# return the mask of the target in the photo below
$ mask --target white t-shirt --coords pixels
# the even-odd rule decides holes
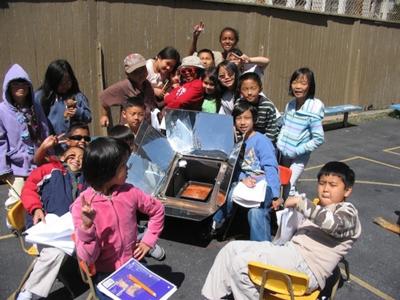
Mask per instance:
[[[227,115],[231,115],[233,110],[235,101],[235,97],[234,92],[228,90],[226,91],[225,91],[221,98],[221,106],[219,112],[219,114]]]
[[[147,77],[147,79],[151,84],[153,88],[156,87],[161,87],[163,86],[163,82],[161,74],[155,72],[153,66],[155,61],[153,60],[155,59],[148,59],[146,62],[146,66],[148,74]]]

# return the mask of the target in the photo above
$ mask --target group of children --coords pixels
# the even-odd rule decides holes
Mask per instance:
[[[72,68],[66,60],[56,60],[49,65],[42,85],[35,93],[28,75],[19,65],[13,65],[6,74],[3,86],[3,101],[0,105],[0,148],[5,155],[0,159],[0,179],[10,181],[12,186],[5,207],[13,206],[20,196],[29,216],[27,226],[45,221],[45,214],[52,213],[60,216],[71,210],[75,231],[76,253],[80,258],[96,267],[95,282],[99,282],[131,257],[140,259],[149,254],[158,259],[164,259],[164,250],[155,244],[163,228],[164,208],[161,202],[126,182],[128,157],[135,148],[134,139],[142,122],[147,121],[158,129],[166,109],[187,109],[233,116],[233,126],[244,141],[244,154],[239,163],[239,169],[225,203],[213,217],[211,230],[215,233],[230,216],[233,188],[240,182],[252,189],[262,177],[268,184],[261,206],[249,209],[248,216],[251,242],[229,243],[217,257],[202,291],[206,299],[219,299],[231,293],[253,299],[258,291],[247,277],[247,263],[250,257],[275,263],[275,253],[281,257],[276,263],[294,269],[301,264],[301,271],[310,276],[310,290],[321,287],[340,257],[346,253],[360,233],[357,211],[352,205],[342,202],[350,195],[354,179],[354,172],[342,163],[328,163],[318,175],[318,193],[321,203],[316,206],[307,200],[297,197],[296,183],[310,157],[311,152],[324,142],[322,123],[325,105],[315,97],[315,82],[313,72],[307,68],[300,68],[293,73],[289,82],[289,94],[294,97],[286,106],[282,117],[270,99],[263,93],[262,75],[270,60],[265,57],[249,57],[236,48],[240,33],[228,26],[221,31],[220,40],[222,52],[203,49],[196,53],[197,40],[205,24],[199,23],[194,29],[190,55],[181,60],[178,51],[170,46],[160,51],[155,58],[146,60],[141,54],[129,54],[124,60],[125,80],[115,83],[100,93],[99,99],[103,108],[100,125],[109,127],[110,106],[121,105],[121,124],[109,129],[109,137],[99,137],[92,142],[87,124],[92,120],[87,98],[81,92]],[[63,251],[48,247],[43,249],[31,275],[19,294],[18,299],[31,299],[35,295],[46,297],[65,258]],[[315,239],[306,231],[299,231],[284,249],[271,245],[270,208],[278,209],[282,203],[299,211],[308,220],[303,224],[314,228]],[[281,199],[278,162],[292,169],[291,183]],[[311,254],[322,249],[321,239],[328,239],[339,246],[327,260]],[[137,211],[150,216],[147,228],[138,237]],[[291,257],[287,265],[281,253]],[[97,291],[99,299],[106,299],[102,292]],[[311,248],[304,247],[303,243],[311,244]]]

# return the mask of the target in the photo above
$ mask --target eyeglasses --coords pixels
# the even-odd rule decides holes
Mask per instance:
[[[220,79],[230,78],[234,77],[235,74],[234,73],[230,74],[228,73],[224,73],[226,74],[219,74],[218,77]]]
[[[91,141],[91,137],[89,136],[75,135],[73,135],[68,138],[71,140],[79,141],[84,140],[85,142],[89,142]]]
[[[189,68],[182,68],[179,70],[180,74],[184,75],[185,74],[192,74],[196,73],[196,68],[192,67],[187,67]]]

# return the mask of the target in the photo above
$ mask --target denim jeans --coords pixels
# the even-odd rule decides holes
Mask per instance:
[[[247,216],[250,229],[250,240],[257,241],[271,241],[270,211],[270,208],[272,200],[272,195],[270,187],[267,187],[265,198],[264,200],[258,208],[252,208],[248,210]],[[231,217],[232,209],[233,206],[232,195],[234,188],[237,184],[235,181],[232,185],[227,197],[226,201],[217,211],[214,215],[213,219],[217,224],[221,224],[223,222],[228,218]]]

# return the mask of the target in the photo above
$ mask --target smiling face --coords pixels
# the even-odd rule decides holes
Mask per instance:
[[[76,147],[71,147],[65,151],[61,158],[61,161],[65,162],[68,167],[72,172],[76,172],[81,170],[82,166],[82,162],[84,150],[82,148]]]
[[[196,79],[197,79],[197,68],[193,66],[190,66],[186,67],[182,67],[179,69],[179,73],[180,73],[182,79],[186,82],[190,82]]]
[[[253,116],[250,110],[247,110],[242,113],[235,118],[235,125],[236,129],[242,133],[247,135],[251,133],[253,130],[254,123],[253,118]]]
[[[174,59],[163,59],[157,58],[156,63],[156,68],[159,73],[165,76],[169,74],[174,68],[176,64],[176,60]]]
[[[219,69],[218,74],[218,78],[222,85],[229,89],[232,88],[233,88],[235,81],[235,75],[234,73],[229,71],[228,69],[223,66],[222,65]]]
[[[90,134],[88,130],[84,128],[76,128],[71,132],[67,138],[66,143],[69,147],[77,147],[84,148],[87,146],[91,139],[90,138]]]
[[[210,77],[205,77],[203,80],[203,86],[205,94],[209,95],[213,95],[215,92],[216,87],[215,86],[214,82],[210,79],[208,78]]]
[[[317,189],[319,200],[320,200],[319,205],[326,206],[332,204],[336,204],[344,201],[348,197],[349,197],[352,191],[352,187],[346,188],[342,178],[336,175],[322,175],[319,180]]]
[[[241,96],[251,103],[256,103],[258,100],[261,89],[257,82],[251,79],[247,79],[242,82],[240,89]]]
[[[11,81],[9,84],[10,89],[9,89],[12,99],[18,104],[23,105],[25,101],[26,96],[28,95],[30,86],[29,82],[28,82],[24,80],[19,80],[21,81]]]
[[[225,52],[227,52],[231,50],[237,43],[236,36],[235,38],[235,33],[230,30],[226,30],[221,34],[220,43]]]
[[[295,80],[291,82],[291,87],[294,97],[299,100],[304,101],[306,98],[308,94],[310,86],[309,87],[309,82],[307,76],[303,74],[303,75],[298,76]]]

